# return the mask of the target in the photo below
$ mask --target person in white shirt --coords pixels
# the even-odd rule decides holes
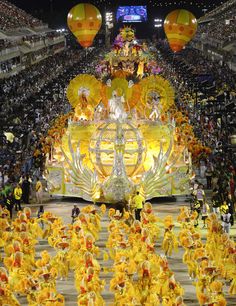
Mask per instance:
[[[221,215],[222,225],[224,232],[229,234],[230,229],[231,225],[231,214],[230,214],[228,209],[227,208],[226,212]]]
[[[197,201],[200,203],[202,209],[203,204],[205,201],[205,193],[203,189],[203,186],[201,185],[200,184],[196,190],[195,189],[193,193]]]

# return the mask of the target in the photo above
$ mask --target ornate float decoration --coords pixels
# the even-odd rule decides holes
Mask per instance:
[[[124,69],[115,69],[113,56],[120,59],[126,58],[123,62],[127,63],[127,58],[133,55],[140,63],[148,58],[144,53],[148,53],[146,45],[141,48],[139,53],[135,53],[133,39],[125,41],[119,55],[113,50],[113,55],[109,55],[111,69],[105,78],[88,75],[80,75],[74,78],[70,83],[67,90],[67,96],[74,110],[69,120],[60,142],[53,143],[50,155],[47,160],[47,177],[49,190],[53,194],[68,196],[77,196],[94,202],[99,201],[113,203],[128,201],[131,195],[138,189],[148,200],[155,197],[187,194],[189,189],[188,181],[191,175],[191,156],[185,144],[179,141],[179,131],[176,127],[176,123],[170,111],[173,107],[175,94],[173,89],[169,82],[160,75],[154,75],[150,72],[145,74],[137,70],[131,79]]]

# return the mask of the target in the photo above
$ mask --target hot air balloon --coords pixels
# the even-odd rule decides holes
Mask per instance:
[[[92,45],[93,41],[101,26],[102,22],[102,18],[101,14],[97,8],[93,5],[88,3],[80,3],[72,8],[69,12],[67,18],[68,27],[73,34],[77,39],[81,46],[86,48]]]
[[[169,13],[166,18],[164,22],[164,29],[171,49],[175,52],[181,51],[186,44],[193,38],[196,32],[197,28],[197,21],[194,15],[190,12],[184,9],[178,9]]]

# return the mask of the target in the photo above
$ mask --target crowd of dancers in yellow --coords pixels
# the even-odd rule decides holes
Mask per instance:
[[[221,223],[218,219],[216,214],[210,214],[206,220],[207,224],[207,233],[206,242],[204,245],[200,232],[194,227],[195,221],[197,217],[195,212],[191,214],[187,208],[183,206],[177,220],[182,224],[179,236],[180,245],[184,248],[183,262],[187,265],[189,275],[196,287],[196,294],[200,305],[213,305],[222,306],[227,305],[227,303],[223,293],[225,284],[229,284],[228,294],[232,295],[236,295],[236,249],[235,242],[231,240],[228,234],[224,232]]]
[[[114,264],[112,268],[113,273],[113,277],[110,283],[110,289],[114,292],[115,300],[114,305],[148,305],[153,306],[157,305],[170,306],[180,306],[184,305],[182,297],[184,293],[183,289],[175,279],[174,274],[169,267],[166,256],[160,256],[155,251],[155,245],[159,236],[160,230],[157,224],[159,221],[154,214],[150,203],[146,203],[141,213],[141,221],[135,220],[130,226],[128,222],[129,214],[122,216],[114,210],[109,211],[111,221],[108,228],[109,234],[107,245],[110,257],[114,260]],[[169,249],[169,244],[164,237],[163,245],[167,253]],[[168,227],[173,225],[167,224]]]
[[[107,251],[96,246],[101,228],[101,217],[106,214],[106,207],[103,203],[99,209],[92,205],[85,206],[73,224],[65,224],[62,218],[46,212],[39,218],[32,217],[30,208],[25,208],[17,213],[17,217],[11,222],[8,211],[0,207],[0,242],[2,267],[0,267],[0,305],[20,305],[16,296],[25,296],[30,306],[58,306],[65,305],[64,296],[57,291],[56,283],[57,279],[67,280],[69,271],[74,271],[75,287],[78,293],[78,305],[97,306],[105,305],[102,295],[105,285],[105,281],[101,279],[100,273],[112,273],[112,278],[110,282],[110,289],[114,294],[114,306],[128,305],[139,306],[143,305],[150,306],[162,305],[167,306],[181,306],[185,305],[183,300],[184,290],[176,279],[168,264],[167,258],[171,256],[173,251],[177,251],[180,244],[184,249],[183,262],[187,265],[189,274],[196,287],[196,294],[200,305],[227,305],[223,292],[225,283],[229,283],[229,294],[236,295],[236,252],[235,243],[222,231],[222,227],[215,214],[210,215],[207,220],[208,229],[206,243],[202,241],[200,231],[194,227],[195,212],[191,213],[188,208],[182,207],[177,220],[181,226],[178,238],[174,231],[174,224],[172,216],[168,216],[162,221],[155,215],[151,204],[146,202],[141,213],[141,221],[134,220],[130,212],[121,213],[117,210],[110,208],[108,212],[109,221],[108,230],[109,235],[106,245]],[[36,256],[36,246],[42,239],[47,240],[53,252],[42,251],[40,257]],[[161,249],[158,251],[157,241],[161,234],[160,224],[164,225],[164,232]],[[102,266],[98,262],[98,256],[103,257]]]

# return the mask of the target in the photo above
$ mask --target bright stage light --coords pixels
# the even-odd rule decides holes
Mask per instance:
[[[105,17],[106,15],[105,21],[106,19],[106,25],[109,29],[113,28],[114,24],[113,26],[113,13],[111,12],[106,12]]]

